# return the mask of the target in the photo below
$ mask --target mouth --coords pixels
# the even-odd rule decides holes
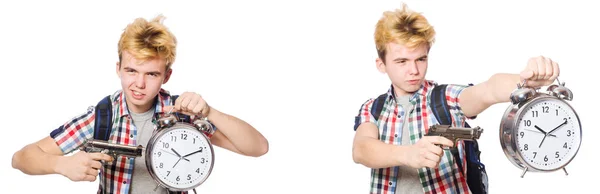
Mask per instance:
[[[410,84],[418,84],[420,80],[419,79],[415,79],[413,80],[408,80],[407,82]]]
[[[145,94],[132,90],[131,89],[132,95],[132,96],[134,99],[138,99],[138,100],[143,98],[145,95]]]

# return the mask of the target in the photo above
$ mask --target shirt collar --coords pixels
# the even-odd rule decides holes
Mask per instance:
[[[163,113],[163,110],[162,110],[164,106],[172,104],[171,99],[170,93],[168,91],[161,88],[158,95],[154,102],[155,114],[159,114]],[[129,116],[130,114],[126,101],[126,95],[124,95],[122,90],[118,90],[113,96],[113,106],[117,106],[121,109],[119,109],[119,113],[120,117]]]
[[[437,83],[433,81],[429,80],[425,80],[421,85],[419,89],[413,93],[411,97],[410,96],[409,101],[414,103],[418,97],[426,96],[428,92],[433,86],[437,85]],[[394,100],[392,101],[397,102],[396,99],[395,91],[392,83],[389,88],[387,94],[389,99]]]

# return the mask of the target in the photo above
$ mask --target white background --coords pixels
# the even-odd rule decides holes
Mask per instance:
[[[216,163],[211,177],[197,189],[199,193],[368,193],[371,170],[352,161],[351,153],[354,117],[363,101],[387,91],[389,84],[387,76],[379,73],[375,67],[376,53],[373,38],[374,27],[382,12],[400,7],[401,1],[367,1],[357,2],[335,1],[244,1],[224,0],[191,3],[144,1],[133,2],[25,1],[0,3],[0,50],[2,101],[1,124],[3,150],[0,154],[0,193],[96,193],[97,182],[72,182],[60,175],[28,176],[10,167],[12,154],[25,145],[45,137],[55,128],[119,88],[119,81],[115,73],[118,39],[124,27],[138,17],[151,18],[160,13],[166,15],[165,23],[177,37],[179,43],[173,78],[163,87],[178,95],[186,90],[201,93],[212,107],[248,121],[267,137],[271,146],[268,154],[258,158],[240,156],[216,147]],[[508,103],[494,105],[471,123],[485,129],[481,140],[482,158],[488,170],[492,193],[567,193],[596,192],[593,185],[598,174],[596,136],[600,135],[596,128],[596,86],[599,38],[597,5],[583,1],[556,2],[534,1],[459,2],[455,1],[408,1],[409,7],[425,14],[437,32],[437,40],[431,51],[427,78],[443,83],[481,83],[497,72],[518,73],[524,68],[529,57],[541,55],[550,57],[561,65],[561,79],[575,93],[573,102],[582,122],[584,135],[579,153],[567,168],[570,174],[566,176],[562,171],[547,173],[527,173],[523,179],[519,177],[521,172],[507,160],[500,146],[498,135],[500,119]]]

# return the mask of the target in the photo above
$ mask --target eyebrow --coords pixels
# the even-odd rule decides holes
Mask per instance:
[[[155,74],[160,75],[162,74],[158,71],[149,71],[151,72],[146,72],[146,74]],[[133,68],[128,67],[124,67],[125,70],[139,71]]]
[[[407,58],[397,58],[392,61],[396,62],[410,60]],[[423,59],[428,57],[427,55],[423,55],[419,57],[418,56],[417,60],[419,59]]]

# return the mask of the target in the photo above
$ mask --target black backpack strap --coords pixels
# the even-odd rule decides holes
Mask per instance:
[[[374,100],[373,105],[371,109],[371,113],[376,121],[378,120],[385,104],[388,94],[386,92],[385,94],[381,94],[379,97]]]
[[[175,116],[180,120],[178,121],[189,123],[191,123],[191,119],[189,115],[178,113],[176,111]],[[175,105],[175,102],[179,96],[180,95],[172,95],[171,97],[172,105]]]
[[[464,148],[466,153],[467,169],[467,183],[471,191],[476,194],[486,193],[487,190],[483,184],[482,176],[487,177],[484,165],[479,161],[480,153],[477,141],[464,141]],[[447,85],[438,85],[432,90],[431,97],[429,102],[435,117],[442,125],[452,125],[452,119],[446,99],[445,90],[446,92]],[[451,152],[456,161],[459,161],[458,149],[450,149]],[[463,167],[461,162],[457,162],[459,169],[463,173]],[[469,124],[465,122],[464,127],[470,128]]]
[[[94,139],[107,141],[109,139],[111,131],[112,131],[112,103],[110,99],[110,95],[109,95],[104,98],[96,105],[95,112],[94,135]]]

